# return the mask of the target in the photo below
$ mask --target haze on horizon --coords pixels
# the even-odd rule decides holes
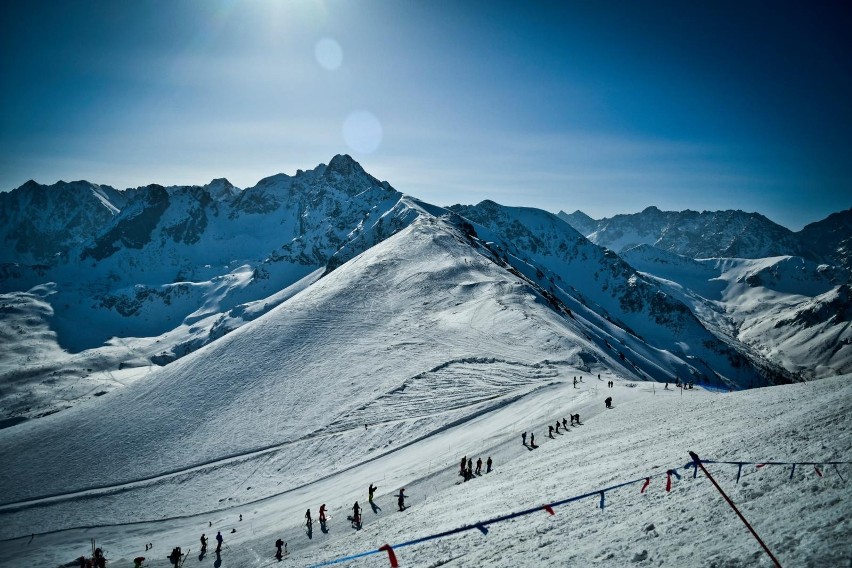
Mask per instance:
[[[852,13],[844,2],[824,2],[815,7],[791,2],[762,3],[566,3],[456,2],[299,0],[290,2],[234,0],[191,0],[183,2],[4,2],[0,20],[0,190],[9,191],[31,178],[41,183],[82,179],[122,188],[148,184],[202,184],[221,176],[244,188],[269,175],[312,167],[338,153],[349,153],[372,174],[417,197],[436,204],[475,203],[485,199],[555,211],[579,209],[597,218],[657,206],[663,209],[739,209],[757,211],[794,230],[852,205],[852,151],[848,135],[852,121]]]

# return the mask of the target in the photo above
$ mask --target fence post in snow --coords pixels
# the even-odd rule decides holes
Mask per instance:
[[[767,554],[774,563],[777,568],[781,568],[781,565],[760,537],[737,508],[733,502],[721,488],[709,472],[704,466],[699,457],[694,452],[690,451],[689,454],[696,466],[701,468],[704,473],[739,517]]]

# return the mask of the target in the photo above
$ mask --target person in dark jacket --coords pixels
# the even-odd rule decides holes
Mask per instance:
[[[171,554],[168,558],[173,565],[177,567],[179,563],[181,558],[183,555],[180,547],[175,547]]]

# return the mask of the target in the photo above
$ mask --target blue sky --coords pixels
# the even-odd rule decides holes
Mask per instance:
[[[595,217],[638,211],[651,204],[664,209],[738,209],[758,211],[793,230],[852,205],[852,14],[847,2],[796,3],[774,2],[571,2],[549,3],[439,1],[187,0],[155,2],[3,2],[0,11],[0,189],[9,190],[32,178],[42,183],[84,179],[121,188],[147,184],[202,184],[221,176],[244,188],[271,174],[310,168],[338,153],[350,153],[366,170],[403,191],[436,204],[475,203],[483,199],[556,211],[580,209]]]

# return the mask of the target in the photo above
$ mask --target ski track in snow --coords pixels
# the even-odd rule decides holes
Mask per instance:
[[[221,529],[229,546],[221,556],[221,566],[271,566],[275,537],[288,541],[289,565],[300,566],[422,536],[631,479],[660,473],[689,461],[685,449],[694,449],[707,459],[761,461],[795,459],[803,461],[844,460],[852,449],[852,435],[848,418],[852,396],[849,378],[730,394],[672,390],[617,380],[614,390],[586,377],[577,390],[566,375],[564,381],[441,431],[348,470],[335,473],[280,496],[188,518],[170,518],[138,524],[64,530],[35,537],[40,548],[26,549],[29,537],[0,541],[1,558],[42,558],[45,566],[58,565],[61,549],[83,551],[90,535],[100,539],[116,567],[131,566],[130,557],[144,554],[142,543],[154,541],[158,552],[150,567],[167,567],[166,554],[175,545],[192,548],[202,531],[212,538]],[[645,496],[634,485],[607,494],[607,509],[599,511],[596,497],[555,509],[556,517],[534,515],[489,527],[488,535],[466,533],[396,551],[403,566],[483,566],[529,566],[551,561],[561,564],[627,563],[707,566],[767,565],[768,560],[703,475],[693,481],[690,471],[682,470],[671,494],[662,490],[666,478],[655,476]],[[788,467],[745,468],[739,484],[734,484],[735,466],[707,465],[785,565],[820,566],[842,564],[852,553],[848,486],[829,468],[823,468],[824,478],[801,466],[791,481]],[[496,470],[463,484],[457,474],[459,456],[493,456]],[[551,440],[546,437],[545,414],[552,420],[579,411],[583,424]],[[322,501],[329,504],[328,534],[316,522],[310,539],[301,520],[306,507],[315,511]],[[350,527],[345,515],[356,499],[362,504],[364,524],[360,531]],[[519,431],[536,429],[539,448],[531,452],[519,444]],[[410,506],[405,513],[397,513],[395,492],[404,485]],[[387,566],[386,556],[378,555],[343,565]],[[379,486],[375,513],[366,501],[366,487],[371,481]],[[616,409],[604,410],[601,400],[612,394]],[[209,554],[201,563],[214,562],[215,555]],[[121,552],[130,542],[140,547]],[[842,473],[848,481],[852,466]]]

